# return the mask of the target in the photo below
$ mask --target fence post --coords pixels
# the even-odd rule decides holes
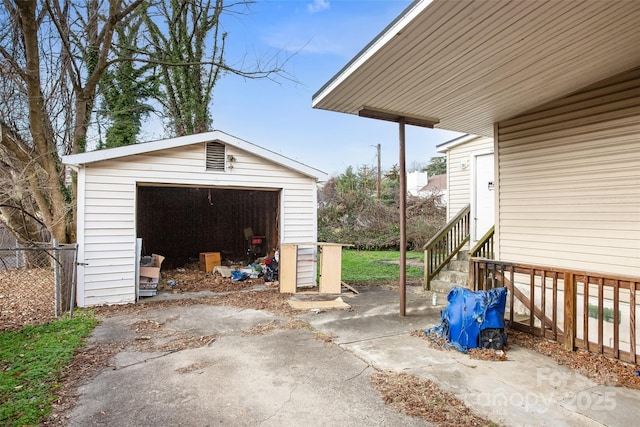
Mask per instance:
[[[52,243],[53,247],[54,271],[55,295],[55,316],[56,318],[60,316],[61,284],[60,259],[60,254],[58,248],[59,248],[57,239],[53,239]]]
[[[74,246],[74,252],[73,263],[72,278],[70,296],[70,303],[69,301],[70,307],[70,318],[73,319],[74,309],[76,297],[75,292],[76,294],[77,267],[78,269],[78,247],[77,242]]]
[[[576,319],[576,302],[577,294],[576,290],[577,286],[574,273],[566,272],[564,274],[564,346],[566,350],[575,351]]]

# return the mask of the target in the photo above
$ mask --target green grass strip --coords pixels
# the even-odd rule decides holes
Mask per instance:
[[[400,257],[400,251],[363,251],[344,249],[342,253],[342,280],[349,283],[364,283],[372,281],[395,281],[399,280],[400,270],[398,262]],[[407,278],[417,279],[422,278],[424,274],[422,269],[414,266],[408,266],[406,272]],[[423,252],[407,252],[407,260],[414,260],[423,261]]]
[[[94,318],[86,316],[78,316],[73,319],[61,319],[46,325],[28,326],[16,332],[0,332],[0,425],[9,426],[37,425],[50,414],[52,402],[57,398],[55,392],[63,375],[65,367],[69,365],[75,349],[83,345],[86,337],[90,334],[97,322]]]

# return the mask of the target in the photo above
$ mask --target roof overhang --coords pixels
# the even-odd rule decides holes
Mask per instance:
[[[598,81],[640,66],[640,2],[627,0],[587,1],[564,0],[560,1],[516,0],[505,2],[478,0],[457,1],[443,0],[418,0],[413,3],[376,38],[313,96],[313,108],[355,114],[365,110],[394,112],[397,116],[422,118],[433,122],[436,127],[459,132],[493,137],[493,123],[513,117],[542,104],[569,94]]]
[[[119,147],[63,156],[61,161],[65,164],[76,168],[97,162],[120,159],[139,154],[149,153],[196,144],[208,142],[217,142],[238,148],[305,175],[314,178],[318,181],[325,181],[329,178],[326,173],[244,140],[238,138],[218,130],[214,131],[141,143]]]
[[[491,141],[494,139],[476,135],[463,135],[453,139],[440,144],[436,145],[436,151],[440,153],[446,153],[454,148],[471,142],[483,140],[484,141]]]

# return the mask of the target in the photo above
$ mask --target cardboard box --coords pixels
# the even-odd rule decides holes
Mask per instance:
[[[151,262],[145,265],[140,267],[139,280],[139,296],[152,296],[156,295],[157,287],[159,282],[160,276],[161,265],[165,258],[165,257],[154,253],[151,257]]]
[[[161,255],[153,254],[151,260],[151,266],[140,267],[140,276],[155,279],[159,279],[160,273],[161,265],[165,258]]]
[[[215,266],[221,266],[221,257],[219,252],[206,252],[204,253],[200,253],[199,258],[199,267],[200,271],[208,272],[212,272]]]

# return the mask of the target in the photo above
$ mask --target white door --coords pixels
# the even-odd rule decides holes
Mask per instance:
[[[493,154],[475,155],[474,182],[474,203],[472,207],[472,216],[473,220],[472,229],[472,239],[474,242],[481,238],[489,229],[493,225],[495,220],[494,215],[495,210],[494,205],[495,188],[494,175],[494,163]]]

